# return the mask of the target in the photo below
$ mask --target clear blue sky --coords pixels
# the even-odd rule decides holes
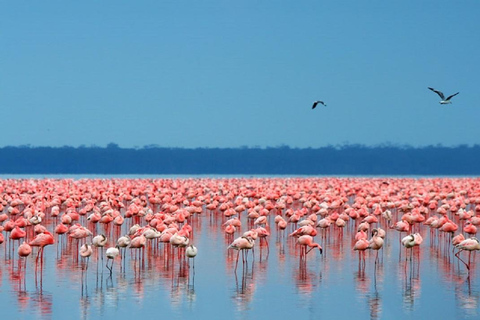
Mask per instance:
[[[112,141],[126,148],[155,144],[168,147],[214,147],[265,146],[317,147],[347,143],[374,145],[388,142],[415,146],[436,145],[480,144],[480,0],[452,1],[308,1],[210,1],[162,0],[140,1],[47,1],[0,1],[0,85],[1,125],[0,146],[30,145],[35,146],[105,146]],[[448,95],[460,91],[451,105],[440,105],[438,96],[427,89],[428,85],[443,91]],[[329,105],[311,110],[312,101],[323,99]]]

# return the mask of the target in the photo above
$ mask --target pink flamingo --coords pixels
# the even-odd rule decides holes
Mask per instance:
[[[43,263],[43,251],[45,246],[49,245],[53,245],[55,242],[53,235],[49,232],[47,231],[46,233],[38,234],[33,240],[29,242],[29,245],[32,246],[40,247],[40,248],[37,254],[36,261],[38,264],[38,260],[40,256]]]
[[[377,263],[378,257],[378,251],[383,247],[384,241],[383,237],[380,235],[378,229],[373,229],[372,232],[372,238],[370,239],[368,248],[376,251],[375,265]]]
[[[91,255],[93,251],[92,246],[86,243],[80,247],[80,251],[79,252],[81,257],[87,259],[87,263],[85,269],[88,269],[88,266],[89,258]]]
[[[233,249],[238,251],[236,260],[235,271],[236,272],[238,264],[238,260],[240,252],[241,250],[242,254],[243,264],[247,263],[246,262],[246,256],[244,252],[245,250],[249,250],[253,248],[255,242],[254,239],[248,236],[246,237],[243,236],[236,239],[229,245],[227,249]]]
[[[458,259],[464,263],[467,268],[468,271],[470,271],[470,260],[471,252],[473,251],[480,250],[480,243],[478,239],[474,237],[467,239],[464,240],[455,247],[459,249],[455,255]],[[460,252],[464,251],[465,250],[469,251],[469,257],[468,264],[459,257]]]
[[[473,236],[477,233],[477,228],[471,221],[467,221],[467,223],[464,227],[463,230],[464,232]]]
[[[465,240],[465,238],[463,234],[459,234],[455,236],[452,239],[452,247],[453,245],[452,252],[456,251],[455,250],[455,247],[459,244],[464,240]]]
[[[361,265],[363,261],[363,265],[365,265],[365,250],[369,248],[369,241],[365,239],[359,239],[354,245],[353,250],[360,252],[359,253],[359,264]]]
[[[25,258],[25,269],[26,267],[26,257],[27,257],[31,254],[32,250],[31,246],[28,243],[24,242],[18,247],[17,251],[19,256]]]
[[[320,252],[321,255],[323,251],[323,250],[320,244],[314,242],[312,236],[306,234],[301,236],[297,239],[297,243],[301,246],[301,250],[300,259],[305,258],[306,260],[306,256],[313,248],[318,248]],[[307,252],[307,246],[311,248]]]

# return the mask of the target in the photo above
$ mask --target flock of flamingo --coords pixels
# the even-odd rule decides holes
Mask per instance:
[[[235,269],[236,274],[240,253],[245,267],[249,251],[255,256],[255,246],[259,243],[260,255],[265,246],[268,254],[268,241],[273,227],[285,238],[295,242],[300,261],[305,263],[311,250],[318,250],[318,254],[330,254],[322,249],[322,241],[327,241],[331,230],[353,230],[346,235],[352,238],[352,251],[358,251],[359,266],[366,266],[366,251],[375,251],[374,265],[378,262],[384,241],[398,241],[405,249],[405,259],[415,259],[412,249],[422,246],[422,232],[430,231],[431,237],[451,248],[455,257],[465,265],[468,273],[472,268],[472,252],[480,249],[479,240],[475,237],[480,220],[480,179],[474,178],[264,178],[239,178],[217,179],[193,179],[12,179],[0,180],[0,241],[6,254],[14,252],[19,255],[19,266],[34,252],[36,269],[42,270],[44,250],[53,245],[67,246],[76,261],[82,261],[82,271],[88,268],[88,260],[93,254],[112,273],[116,267],[125,268],[118,260],[124,260],[128,250],[139,261],[145,260],[145,247],[148,255],[162,255],[185,269],[190,269],[190,262],[197,254],[194,218],[205,215],[218,222],[227,242],[227,253],[237,249]],[[468,259],[461,254],[468,251]]]

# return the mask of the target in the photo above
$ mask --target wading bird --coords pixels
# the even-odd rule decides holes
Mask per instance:
[[[108,248],[106,251],[106,255],[108,259],[106,265],[110,272],[110,276],[112,273],[112,269],[114,261],[114,260],[119,254],[119,249],[118,244],[117,246]],[[112,260],[111,266],[109,267],[108,265],[108,261],[111,260]]]
[[[480,250],[480,242],[477,238],[473,237],[466,239],[461,242],[457,245],[456,246],[457,249],[459,249],[457,253],[455,255],[458,259],[464,263],[467,268],[468,272],[470,269],[470,260],[471,252],[473,251]],[[465,250],[469,251],[469,255],[468,264],[459,257],[460,252],[464,251]]]
[[[301,251],[300,258],[306,258],[306,256],[312,249],[317,248],[318,248],[321,255],[323,250],[320,244],[316,243],[313,241],[313,237],[309,235],[302,235],[297,239],[297,243],[301,246]],[[311,248],[307,250],[307,246]]]
[[[229,245],[227,249],[234,249],[238,251],[236,260],[235,271],[236,271],[238,264],[238,260],[240,252],[241,250],[242,254],[243,264],[245,264],[246,260],[246,256],[244,252],[245,250],[249,250],[253,248],[255,242],[254,239],[248,236],[246,237],[243,236],[236,239]]]
[[[37,235],[33,240],[29,242],[29,245],[32,246],[40,247],[37,254],[36,261],[37,263],[39,258],[39,256],[43,265],[43,251],[45,246],[49,245],[53,245],[55,242],[53,235],[51,233],[47,231],[46,233],[42,233]]]
[[[85,269],[88,269],[88,266],[89,258],[91,255],[93,251],[92,246],[86,243],[81,246],[79,251],[80,255],[82,258],[86,258],[87,261]]]

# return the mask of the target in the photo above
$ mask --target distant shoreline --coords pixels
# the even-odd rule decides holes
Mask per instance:
[[[96,175],[173,175],[179,176],[200,175],[209,175],[218,176],[227,175],[250,176],[261,175],[265,176],[278,175],[368,176],[471,176],[480,175],[480,145],[448,147],[440,146],[415,147],[347,145],[338,147],[331,146],[319,148],[291,148],[287,146],[263,148],[200,148],[194,149],[151,147],[137,148],[121,148],[112,143],[105,147],[35,147],[25,146],[0,148],[0,174],[35,175],[49,174]]]

